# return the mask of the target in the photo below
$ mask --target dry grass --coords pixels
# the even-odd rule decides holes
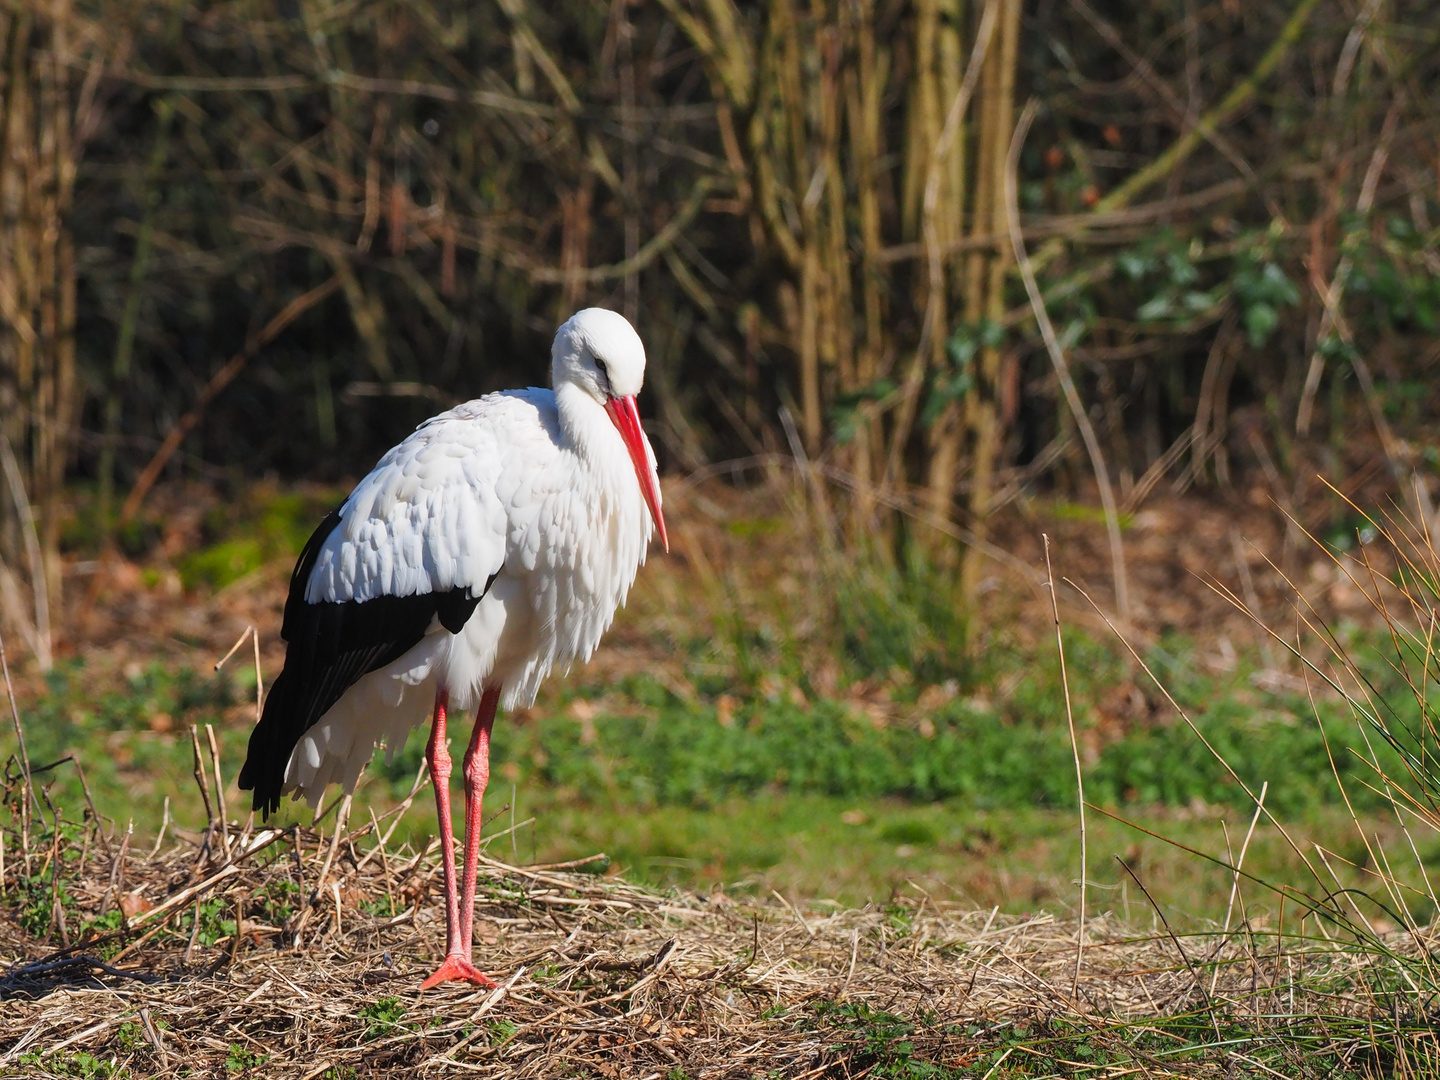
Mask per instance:
[[[354,829],[262,829],[237,836],[196,835],[149,855],[89,827],[55,833],[37,821],[27,880],[41,883],[58,864],[67,897],[45,887],[24,895],[25,865],[17,831],[3,833],[8,903],[0,907],[0,1076],[253,1075],[293,1078],[406,1075],[705,1077],[794,1076],[1220,1075],[1237,1060],[1266,1060],[1277,1075],[1305,1075],[1323,1061],[1375,1062],[1387,1030],[1411,1026],[1403,996],[1376,990],[1403,985],[1403,969],[1434,941],[1418,935],[1397,937],[1387,957],[1292,933],[1282,942],[1244,932],[1175,938],[1165,932],[1136,934],[1106,917],[1091,920],[1075,998],[1075,927],[1049,915],[1017,920],[937,902],[919,892],[860,910],[806,910],[781,900],[653,892],[569,866],[514,867],[487,857],[481,868],[476,957],[497,978],[498,989],[449,988],[420,995],[417,985],[438,960],[443,934],[435,841],[422,851],[386,848],[379,821]],[[129,926],[106,936],[80,928],[107,911],[126,911]],[[1434,1034],[1416,1028],[1410,1054],[1434,1059]]]

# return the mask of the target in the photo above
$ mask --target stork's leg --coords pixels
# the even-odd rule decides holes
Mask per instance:
[[[427,989],[447,981],[458,980],[490,985],[490,981],[468,962],[468,948],[463,948],[457,896],[453,829],[450,806],[449,783],[452,767],[446,737],[447,692],[443,687],[437,690],[431,736],[427,748],[427,761],[435,794],[440,837],[445,896],[447,931],[447,947],[445,959],[436,971],[422,983],[421,989]]]
[[[447,928],[447,954],[457,952],[460,942],[453,829],[450,800],[449,781],[453,769],[446,736],[448,693],[443,687],[436,692],[431,736],[427,746],[427,762],[435,796],[440,834]]]
[[[478,859],[483,819],[482,803],[489,776],[489,744],[500,693],[499,686],[488,686],[483,690],[471,739],[463,761],[466,803],[465,859],[460,904],[461,943],[467,957],[472,957],[472,933]]]

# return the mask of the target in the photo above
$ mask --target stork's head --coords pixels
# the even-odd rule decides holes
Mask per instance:
[[[603,308],[586,308],[573,315],[557,331],[552,348],[552,381],[557,390],[565,383],[578,387],[602,405],[621,437],[630,456],[641,489],[663,545],[668,552],[668,539],[664,522],[654,456],[641,428],[635,397],[644,385],[645,353],[641,339],[625,316]]]

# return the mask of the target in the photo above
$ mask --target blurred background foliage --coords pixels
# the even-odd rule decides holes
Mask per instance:
[[[722,459],[803,460],[837,540],[956,566],[967,590],[991,515],[1037,485],[1101,500],[1114,521],[1158,486],[1233,485],[1238,468],[1335,464],[1364,432],[1401,497],[1428,518],[1440,308],[1440,32],[1430,0],[651,0],[538,5],[525,0],[0,0],[0,448],[4,615],[44,647],[66,484],[92,491],[99,531],[124,536],[156,479],[192,475],[223,485],[259,474],[331,480],[361,473],[380,451],[441,406],[500,387],[545,382],[552,329],[579,305],[608,304],[635,320],[648,344],[651,429],[665,469],[691,471]],[[1016,248],[1028,252],[1034,297],[1016,272]],[[1115,594],[1124,615],[1123,561],[1117,554]]]

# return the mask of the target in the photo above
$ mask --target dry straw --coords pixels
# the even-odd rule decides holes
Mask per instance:
[[[1051,1055],[1058,1032],[1083,1029],[1094,1044],[1125,1048],[1134,1067],[1153,1066],[1169,1076],[1184,1039],[1146,1049],[1146,1031],[1190,1017],[1206,1032],[1246,1018],[1245,1052],[1271,1058],[1291,1041],[1300,1015],[1325,1013],[1329,1041],[1363,1047],[1379,1025],[1394,1026],[1393,1007],[1363,993],[1333,994],[1335,986],[1373,983],[1432,941],[1396,940],[1391,958],[1293,937],[1282,943],[1256,934],[1135,935],[1108,916],[1094,917],[1076,979],[1077,925],[1046,915],[1010,918],[917,894],[888,906],[845,910],[715,894],[659,892],[583,871],[598,863],[521,867],[483,858],[476,949],[499,987],[417,992],[443,941],[436,846],[386,848],[380,820],[353,829],[263,828],[230,850],[181,840],[159,854],[134,856],[123,842],[77,866],[75,835],[35,839],[66,872],[64,903],[77,941],[68,949],[23,930],[15,891],[0,912],[0,1075],[66,1075],[75,1055],[86,1054],[141,1076],[222,1075],[226,1069],[294,1080],[381,1074],[432,1076],[477,1070],[499,1077],[549,1075],[566,1069],[605,1076],[852,1076],[899,1061],[959,1070]],[[102,935],[78,928],[108,910],[123,911],[122,930]],[[1217,1062],[1237,1051],[1233,1035],[1195,1059]],[[6,831],[6,850],[21,848],[19,833]]]

